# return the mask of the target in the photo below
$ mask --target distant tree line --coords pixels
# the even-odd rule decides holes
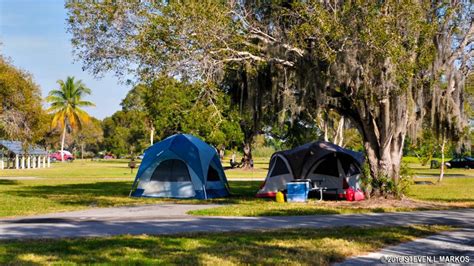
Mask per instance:
[[[151,144],[175,133],[184,132],[197,135],[218,148],[224,148],[243,153],[243,136],[241,113],[232,105],[227,94],[215,88],[208,88],[205,84],[186,82],[163,76],[156,80],[150,85],[140,84],[133,87],[122,101],[122,109],[102,120],[91,117],[87,118],[82,117],[80,130],[65,119],[65,127],[50,124],[54,116],[41,108],[41,96],[30,75],[14,67],[2,57],[0,74],[2,102],[0,130],[0,138],[22,140],[27,145],[33,143],[41,144],[52,150],[60,150],[62,138],[66,148],[83,158],[90,158],[109,153],[121,157],[135,156],[141,153]],[[310,118],[301,116],[293,121],[287,121],[283,124],[265,128],[254,137],[251,147],[257,156],[269,156],[276,150],[288,149],[315,140],[328,140],[357,151],[364,151],[361,137],[349,121],[344,123],[341,116],[334,112],[321,113],[313,122]],[[426,130],[416,140],[408,139],[405,145],[403,155],[417,156],[422,164],[426,164],[434,157],[440,157],[441,150],[433,132]],[[461,148],[453,144],[449,145],[447,156],[470,153],[468,147]],[[79,87],[86,87],[81,83],[69,78],[58,84],[60,89],[72,88],[74,83]],[[61,102],[62,91],[57,89],[49,99]],[[472,110],[472,93],[467,93],[466,110]],[[204,98],[200,93],[213,91],[217,93],[212,99]],[[471,75],[465,91],[471,91],[474,83]],[[92,104],[83,101],[87,106]]]

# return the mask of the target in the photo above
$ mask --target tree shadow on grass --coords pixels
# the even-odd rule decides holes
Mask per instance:
[[[120,201],[120,198],[127,199],[131,186],[132,182],[126,181],[119,181],[115,182],[103,182],[87,183],[73,184],[51,185],[29,186],[21,188],[17,190],[7,191],[6,193],[16,196],[29,198],[34,197],[48,199],[62,204],[69,205],[94,206],[111,206]]]
[[[255,196],[258,190],[261,183],[260,181],[228,181],[231,193],[229,197],[211,199],[209,202],[219,204],[235,204],[240,203],[246,201],[253,201],[258,200]]]
[[[231,193],[231,197],[208,200],[159,198],[130,198],[129,194],[133,181],[115,181],[113,182],[101,182],[73,184],[51,185],[29,186],[5,192],[11,195],[30,198],[33,197],[48,199],[66,205],[91,206],[101,206],[101,207],[127,204],[167,202],[172,203],[193,204],[202,203],[200,204],[217,203],[228,204],[241,202],[243,200],[248,200],[253,199],[259,182],[243,181],[230,181]]]
[[[466,197],[450,198],[430,197],[423,197],[423,200],[433,201],[444,202],[460,203],[464,202],[469,203],[474,203],[474,198],[470,197]]]
[[[0,179],[0,185],[17,185],[19,184],[17,180],[12,180]]]
[[[152,264],[191,265],[232,263],[239,264],[275,264],[326,265],[344,260],[347,255],[347,250],[357,251],[361,245],[372,250],[388,245],[408,240],[412,237],[418,237],[427,235],[431,232],[428,228],[412,227],[393,227],[359,228],[344,227],[332,230],[302,229],[291,229],[250,232],[218,233],[192,233],[173,236],[124,236],[101,238],[50,240],[29,240],[1,241],[3,251],[0,255],[0,264],[32,264],[27,258],[39,258],[43,264],[56,263],[99,264]]]
[[[229,185],[231,192],[232,195],[237,197],[254,198],[258,190],[261,183],[260,181],[229,181]]]
[[[300,209],[296,208],[292,208],[290,209],[275,209],[264,211],[258,214],[258,216],[264,216],[262,217],[271,216],[300,216],[319,215],[326,215],[337,214],[341,214],[341,212],[333,209],[324,209],[310,208]]]
[[[467,172],[464,174],[446,174],[445,172],[444,176],[445,178],[454,177],[460,177],[464,178],[473,177],[472,174],[474,174],[474,173],[469,172],[465,171]],[[419,173],[415,175],[423,176],[438,177],[439,177],[439,173]],[[413,171],[416,171],[416,169],[413,169]]]

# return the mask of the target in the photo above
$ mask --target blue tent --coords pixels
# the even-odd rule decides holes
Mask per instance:
[[[132,187],[131,196],[138,197],[160,197],[183,198],[194,198],[203,199],[229,196],[229,190],[227,180],[218,156],[216,150],[198,138],[187,134],[177,134],[167,138],[164,140],[155,144],[147,149]]]

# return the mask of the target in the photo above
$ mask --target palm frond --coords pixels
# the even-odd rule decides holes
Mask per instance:
[[[46,97],[45,100],[50,103],[62,103],[66,102],[64,98],[59,96],[54,95],[50,95]]]
[[[72,116],[75,121],[75,127],[79,129],[79,130],[83,128],[82,127],[83,123],[85,123],[89,122],[85,120],[81,120],[81,119],[77,113],[73,113],[73,116]]]
[[[48,95],[52,97],[53,96],[57,96],[55,97],[63,98],[64,100],[65,96],[64,94],[63,91],[59,90],[58,90],[51,90]]]
[[[65,124],[65,112],[59,112],[54,115],[51,125],[54,129],[55,128],[59,126],[60,128],[64,128]]]
[[[90,117],[88,113],[82,109],[80,108],[76,108],[75,112],[80,118],[81,119],[85,121],[88,120],[90,120]]]
[[[75,113],[69,113],[68,116],[68,121],[70,125],[72,128],[76,128],[81,129],[80,121]]]
[[[57,80],[58,85],[59,83],[60,88],[62,88],[66,85],[65,84],[63,80]]]
[[[76,106],[85,107],[94,107],[95,105],[95,104],[89,101],[81,101],[83,100],[76,102]]]

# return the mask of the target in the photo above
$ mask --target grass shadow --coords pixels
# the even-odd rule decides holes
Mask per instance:
[[[117,181],[115,182],[105,182],[85,183],[73,184],[51,185],[27,186],[19,188],[20,189],[4,192],[11,195],[21,197],[33,197],[52,200],[52,201],[66,205],[99,206],[112,206],[119,202],[121,198],[128,200],[128,196],[132,183],[128,181]]]
[[[132,198],[128,197],[133,181],[111,181],[107,182],[84,183],[74,184],[50,185],[29,186],[21,187],[18,189],[3,192],[14,196],[31,198],[32,197],[47,199],[66,205],[91,206],[114,206],[127,204],[131,205],[135,204],[164,202],[188,204],[208,204],[212,203],[223,204],[238,203],[244,200],[253,200],[258,187],[259,182],[245,181],[230,181],[231,192],[231,196],[226,198],[220,198],[208,200],[186,199],[158,198]],[[13,185],[15,183],[4,183]],[[6,182],[11,180],[2,180]]]
[[[422,199],[425,200],[432,201],[437,202],[435,201],[442,202],[447,202],[458,203],[456,202],[463,203],[461,202],[470,203],[474,203],[474,199],[472,198],[449,198],[431,197],[426,197]]]
[[[291,209],[277,209],[269,210],[261,212],[258,216],[300,216],[319,215],[323,215],[340,214],[341,212],[331,209],[302,209],[295,208]]]
[[[17,185],[19,184],[17,180],[16,180],[0,179],[0,185]]]
[[[465,174],[444,174],[444,177],[468,177],[472,176],[468,174],[470,174],[469,172]],[[415,175],[434,177],[439,177],[439,173],[419,173]]]
[[[201,233],[185,234],[174,236],[124,236],[101,238],[49,240],[26,240],[0,241],[3,251],[0,255],[0,264],[49,264],[53,263],[94,264],[160,264],[171,265],[234,264],[267,264],[328,265],[332,263],[343,261],[347,256],[366,252],[431,234],[440,228],[425,226],[410,227],[389,227],[359,228],[343,227],[335,230],[319,229],[292,229],[250,232],[218,233]]]

